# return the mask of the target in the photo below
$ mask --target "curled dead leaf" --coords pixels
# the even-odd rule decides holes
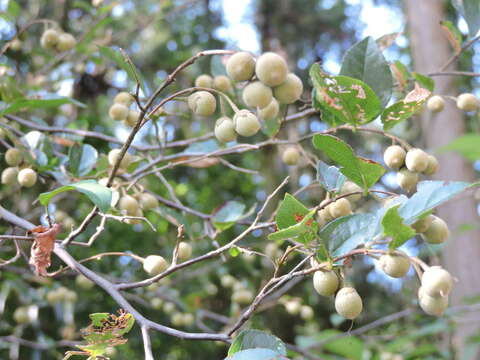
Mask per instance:
[[[31,249],[31,255],[29,263],[34,266],[36,275],[41,276],[48,276],[47,270],[51,263],[51,253],[52,253],[57,235],[61,232],[61,224],[55,224],[51,227],[38,226],[29,231],[35,236]]]

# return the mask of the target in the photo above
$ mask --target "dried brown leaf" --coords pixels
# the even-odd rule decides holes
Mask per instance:
[[[51,254],[53,250],[56,238],[56,237],[61,231],[61,224],[55,224],[49,228],[42,226],[38,226],[34,228],[30,231],[34,234],[35,238],[33,244],[31,248],[31,255],[29,263],[35,267],[35,271],[36,275],[41,276],[48,276],[47,270],[51,263]]]

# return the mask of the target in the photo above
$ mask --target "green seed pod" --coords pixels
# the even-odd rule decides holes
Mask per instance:
[[[335,298],[335,308],[338,314],[348,319],[352,320],[359,316],[361,312],[363,307],[362,300],[355,289],[351,287],[345,287],[339,290]]]
[[[133,197],[129,195],[125,195],[120,198],[119,205],[119,209],[125,211],[127,215],[134,216],[136,216],[137,210],[138,212],[139,206],[138,201]]]
[[[382,255],[379,260],[379,264],[381,269],[388,275],[395,278],[400,278],[405,276],[408,272],[410,268],[410,262],[408,256],[404,253],[398,250],[394,253]]]
[[[273,92],[275,97],[279,103],[284,104],[291,104],[300,99],[303,92],[303,84],[300,78],[294,74],[290,72],[287,76],[284,82],[278,86],[274,88]]]
[[[237,82],[250,80],[253,77],[255,69],[255,60],[251,54],[247,52],[237,52],[229,58],[226,64],[226,70],[229,77],[233,80]]]
[[[347,180],[348,181],[345,181],[340,191],[340,195],[342,195],[355,192],[363,192],[363,190],[360,186],[355,183],[351,181]],[[356,202],[362,199],[362,194],[355,194],[357,195],[352,195],[348,196],[348,200],[352,202]]]
[[[404,165],[406,154],[405,150],[400,146],[396,145],[392,145],[387,148],[384,153],[384,161],[387,166],[392,169],[396,170],[400,168]]]
[[[338,288],[339,284],[339,280],[337,274],[333,271],[327,271],[319,270],[314,273],[313,280],[313,285],[316,291],[319,295],[328,297],[334,295]]]
[[[428,229],[434,218],[433,215],[429,215],[417,221],[412,225],[412,228],[418,233],[424,233]]]
[[[180,242],[178,245],[178,255],[179,259],[184,260],[186,260],[190,258],[192,254],[192,249],[191,245],[185,242]]]
[[[423,234],[424,238],[428,243],[433,244],[439,244],[444,242],[449,238],[450,234],[448,227],[444,220],[436,216],[430,215],[432,220],[429,227],[427,229]]]
[[[251,112],[247,110],[239,110],[234,116],[233,120],[235,127],[235,131],[242,136],[252,136],[256,134],[261,127],[260,123],[255,115]]]
[[[87,290],[92,289],[95,285],[95,283],[83,275],[81,274],[80,274],[76,277],[75,281],[78,286],[83,289]]]
[[[253,299],[254,298],[253,294],[250,290],[246,289],[239,289],[241,290],[237,290],[232,293],[231,301],[238,304],[243,305],[249,304]]]
[[[302,305],[300,309],[300,317],[305,320],[310,320],[314,317],[314,313],[313,308],[307,305]]]
[[[188,100],[188,104],[192,112],[198,115],[205,116],[209,116],[213,115],[216,109],[216,100],[214,96],[210,93],[206,91],[198,91],[189,96]]]
[[[201,87],[208,88],[212,88],[213,82],[213,80],[211,76],[206,74],[201,74],[203,75],[198,76],[195,81],[195,87]]]
[[[140,112],[135,110],[129,110],[127,118],[125,120],[125,124],[131,127],[134,127],[137,123],[140,117]]]
[[[146,193],[142,193],[139,198],[139,201],[140,205],[144,211],[147,211],[158,207],[159,203],[157,199],[152,194]]]
[[[233,120],[225,116],[220,118],[216,122],[214,132],[216,137],[218,141],[223,142],[228,142],[236,140],[237,136],[235,130],[235,126]]]
[[[272,90],[259,81],[256,81],[251,83],[245,87],[242,94],[242,98],[245,104],[249,107],[257,107],[262,108],[268,106],[272,100]]]
[[[288,72],[288,67],[286,61],[279,55],[272,52],[268,52],[261,55],[257,60],[255,67],[255,71],[257,76],[261,82],[268,86],[273,87],[277,86],[283,83],[286,79]]]

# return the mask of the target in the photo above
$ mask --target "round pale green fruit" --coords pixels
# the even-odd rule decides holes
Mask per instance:
[[[433,297],[443,296],[447,296],[450,292],[453,285],[453,279],[449,272],[439,266],[431,266],[424,272],[421,281],[422,287],[426,294]]]
[[[127,214],[127,215],[134,216],[139,208],[139,204],[137,200],[132,196],[128,195],[125,195],[120,198],[119,204],[119,208],[120,210],[124,210]]]
[[[259,121],[257,117],[253,113],[248,110],[239,110],[234,116],[233,121],[235,126],[235,130],[239,135],[244,136],[252,136],[257,133],[261,126]]]
[[[351,287],[345,287],[339,290],[335,298],[335,308],[338,314],[348,319],[352,320],[359,316],[362,310],[363,306],[361,298],[355,289]]]
[[[147,211],[158,207],[159,203],[157,199],[152,194],[146,193],[142,193],[139,197],[139,201],[140,205],[144,211]]]
[[[11,148],[6,151],[5,156],[5,162],[10,166],[18,166],[23,161],[23,157],[21,151],[16,148]]]
[[[401,146],[396,145],[392,145],[387,148],[384,153],[384,161],[385,163],[389,168],[397,170],[403,166],[405,162],[406,152]]]
[[[438,244],[442,243],[446,241],[450,235],[450,232],[447,225],[445,221],[437,216],[431,215],[432,220],[430,224],[425,232],[423,232],[424,239],[431,244]]]
[[[299,299],[297,298],[293,298],[295,299],[288,300],[284,305],[287,312],[291,315],[297,315],[300,313],[302,305]]]
[[[176,312],[171,315],[171,321],[172,325],[177,326],[182,326],[184,325],[183,318],[183,314],[179,312]]]
[[[131,105],[133,103],[134,99],[131,94],[130,94],[127,92],[121,91],[123,92],[119,92],[114,98],[112,102],[126,105],[127,107]]]
[[[236,140],[237,134],[235,131],[235,126],[233,120],[228,117],[224,116],[216,120],[215,126],[214,133],[217,140],[221,142],[228,142]]]
[[[435,112],[442,112],[445,106],[445,102],[443,98],[440,96],[436,95],[431,97],[430,97],[427,103],[427,107],[430,111]]]
[[[27,307],[22,306],[15,309],[13,316],[14,320],[19,324],[26,324],[31,322],[31,317],[30,319],[29,311],[28,307]]]
[[[78,299],[77,293],[75,291],[66,289],[68,290],[64,292],[64,299],[65,301],[73,303],[77,301]]]
[[[240,305],[244,305],[248,304],[252,301],[254,297],[252,292],[250,290],[246,289],[239,289],[241,290],[237,290],[232,293],[231,301]]]
[[[436,316],[441,316],[448,307],[448,296],[436,296],[434,297],[427,294],[422,286],[419,288],[418,293],[419,304],[423,311],[429,315]]]
[[[284,104],[291,104],[300,99],[303,92],[303,84],[300,78],[293,73],[289,73],[283,83],[273,89],[274,96],[278,101],[279,103]]]
[[[124,121],[125,121],[125,124],[131,127],[134,127],[137,123],[140,117],[140,112],[136,110],[129,110],[127,117]]]
[[[350,202],[345,198],[340,198],[333,203],[328,206],[329,211],[332,218],[336,218],[348,215],[352,212]]]
[[[115,103],[110,107],[109,112],[109,116],[114,120],[119,121],[126,120],[128,116],[129,112],[129,111],[128,107],[124,104],[120,103]]]
[[[17,183],[18,169],[15,167],[8,167],[2,171],[1,178],[1,183],[5,185],[13,185]]]
[[[356,202],[360,200],[361,200],[362,196],[363,190],[360,186],[355,183],[351,181],[347,180],[348,181],[345,181],[340,191],[340,195],[344,195],[350,193],[356,192],[360,192],[360,194],[357,194],[348,196],[348,200],[352,202]]]
[[[78,286],[83,289],[87,290],[92,289],[95,285],[95,283],[83,275],[81,274],[80,274],[76,277],[75,281]]]
[[[410,192],[414,190],[418,182],[418,175],[416,172],[412,172],[405,168],[402,168],[397,174],[397,182],[400,187],[404,190],[408,192]]]
[[[428,154],[421,149],[415,148],[417,149],[412,149],[407,152],[405,159],[405,164],[408,170],[415,172],[422,172],[426,170],[428,166],[429,162]]]
[[[229,274],[225,274],[227,275],[222,276],[220,280],[222,286],[227,288],[229,287],[233,287],[236,282],[236,279],[231,275]]]
[[[20,185],[24,187],[31,187],[35,185],[37,181],[37,174],[34,170],[29,168],[25,168],[25,169],[20,170],[17,176],[17,180]]]
[[[255,60],[251,54],[247,52],[237,52],[228,59],[226,65],[226,70],[229,77],[233,80],[237,82],[250,80],[253,77],[255,69]]]
[[[218,90],[225,93],[230,92],[232,89],[232,85],[230,80],[227,76],[223,75],[219,75],[214,77],[213,82],[213,87]]]
[[[195,79],[195,87],[201,87],[208,88],[212,88],[213,82],[213,80],[211,76],[206,74],[202,74]]]
[[[121,151],[121,149],[114,149],[109,152],[108,157],[108,161],[110,166],[114,166],[114,164],[118,161]],[[131,156],[129,153],[125,153],[124,157],[123,158],[120,163],[120,168],[125,169],[129,166],[132,160]]]
[[[76,40],[75,38],[72,34],[68,33],[64,33],[58,36],[58,40],[56,46],[57,50],[61,52],[70,50],[74,48],[76,44]]]
[[[216,99],[212,94],[207,91],[199,91],[192,94],[188,97],[188,105],[192,112],[198,115],[203,116],[209,116],[213,115],[216,109]]]
[[[160,310],[162,308],[163,304],[163,300],[161,298],[155,297],[150,300],[150,304],[154,310]]]
[[[398,250],[394,253],[388,253],[381,256],[379,260],[379,264],[381,269],[388,275],[395,278],[400,278],[405,276],[408,272],[410,268],[410,262],[408,256],[404,253]]]
[[[168,262],[161,256],[157,255],[149,255],[144,259],[143,263],[143,267],[144,269],[149,275],[154,276],[159,274],[165,270],[166,270],[168,266]]]
[[[319,270],[314,273],[313,280],[313,284],[314,288],[319,295],[328,297],[334,295],[337,290],[339,286],[339,279],[337,275],[334,271],[323,270]]]
[[[183,314],[183,322],[184,326],[192,326],[195,320],[194,315],[190,313],[187,313]]]
[[[417,221],[412,225],[413,230],[414,228],[417,233],[423,233],[428,230],[428,229],[432,222],[434,218],[434,216],[433,215],[429,215]]]
[[[261,81],[256,81],[247,85],[244,89],[242,95],[243,102],[249,107],[257,107],[262,108],[268,106],[272,100],[272,91],[269,87],[264,85]]]
[[[178,255],[179,259],[184,260],[186,260],[190,258],[192,254],[192,249],[191,245],[185,242],[180,242],[178,245]]]
[[[279,112],[279,106],[278,101],[274,98],[272,98],[272,100],[266,107],[257,109],[257,113],[260,118],[265,120],[269,119],[273,119],[276,118]]]
[[[429,176],[433,175],[437,172],[439,167],[439,163],[437,159],[432,155],[428,155],[428,163],[427,168],[422,172],[426,175]]]
[[[285,150],[282,155],[282,160],[285,164],[290,165],[296,165],[298,162],[300,158],[300,153],[296,146],[291,146],[286,149]]]
[[[309,320],[313,318],[314,317],[314,313],[313,308],[307,305],[302,305],[300,311],[300,317],[305,320]]]
[[[475,95],[469,93],[465,93],[460,95],[457,98],[457,106],[458,108],[467,112],[475,111],[479,108],[479,104],[478,100]]]
[[[175,308],[175,304],[172,302],[166,302],[163,306],[163,311],[167,314],[172,314],[174,312]]]
[[[49,49],[53,48],[57,45],[59,38],[59,32],[53,29],[47,29],[42,35],[40,40],[42,48]]]
[[[22,41],[20,39],[16,38],[17,39],[12,40],[10,44],[9,48],[14,51],[18,51],[21,50],[22,46]]]
[[[255,72],[257,76],[261,82],[268,86],[273,87],[277,86],[283,83],[286,79],[288,72],[288,67],[286,61],[279,55],[272,52],[268,52],[261,55],[257,60],[255,67]]]

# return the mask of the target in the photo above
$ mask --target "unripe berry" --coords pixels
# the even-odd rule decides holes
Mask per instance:
[[[408,170],[415,172],[422,172],[426,170],[428,165],[428,154],[421,149],[415,148],[417,149],[412,149],[407,152],[405,159],[405,164]]]
[[[244,89],[242,95],[243,102],[249,107],[257,107],[262,108],[268,106],[272,100],[272,91],[269,87],[264,85],[261,81],[256,81],[247,85]]]
[[[319,270],[314,273],[313,280],[313,285],[316,291],[319,295],[326,296],[331,296],[337,291],[339,284],[339,280],[337,274],[333,271],[327,271]]]
[[[133,127],[136,125],[140,117],[140,112],[135,110],[129,110],[127,117],[125,120],[125,122],[128,126]]]
[[[402,168],[397,174],[397,182],[399,186],[403,189],[408,192],[410,192],[415,189],[416,186],[418,182],[418,174],[414,172],[412,172],[405,168]]]
[[[179,312],[174,312],[171,317],[171,321],[172,325],[177,326],[182,326],[184,325],[183,320],[183,314]]]
[[[23,157],[21,151],[16,148],[11,148],[6,151],[5,156],[5,162],[10,166],[17,166],[23,161]]]
[[[432,215],[432,220],[430,225],[427,229],[423,234],[426,241],[431,244],[438,244],[442,243],[447,240],[450,235],[448,227],[444,220],[436,216]]]
[[[307,305],[302,305],[300,311],[300,317],[305,320],[309,320],[313,318],[314,314],[313,308]]]
[[[243,81],[249,80],[253,77],[255,69],[255,61],[253,57],[250,53],[246,52],[237,52],[228,59],[226,65],[226,70],[229,77],[233,80],[238,82]]]
[[[76,43],[76,39],[75,38],[72,34],[68,33],[62,33],[64,34],[59,35],[58,40],[56,46],[57,50],[61,52],[70,50],[75,47]]]
[[[284,305],[287,312],[292,315],[298,315],[301,310],[302,305],[299,299],[295,298],[286,302]]]
[[[418,294],[419,304],[423,311],[429,315],[436,316],[441,316],[448,307],[448,296],[439,296],[433,297],[426,294],[423,286],[419,288]]]
[[[206,91],[199,91],[194,93],[188,97],[188,104],[191,111],[198,115],[205,116],[211,116],[215,112],[216,108],[216,100],[214,96],[210,93]]]
[[[330,205],[328,207],[330,214],[333,218],[336,218],[348,215],[351,213],[351,206],[349,201],[345,198],[340,198]]]
[[[28,307],[20,306],[22,307],[18,307],[14,312],[13,317],[16,322],[20,324],[25,324],[31,322],[31,320],[29,314]]]
[[[457,97],[457,107],[462,110],[469,112],[477,110],[479,106],[478,100],[475,96],[475,95],[469,93],[465,93],[460,95]]]
[[[261,127],[260,123],[255,115],[251,112],[247,110],[239,110],[234,116],[233,120],[235,127],[235,131],[239,134],[243,136],[252,136],[256,134]]]
[[[283,83],[286,79],[288,72],[288,67],[286,61],[279,55],[272,52],[268,52],[261,55],[257,60],[255,67],[255,71],[258,78],[266,85],[272,87],[277,86]]]
[[[183,322],[184,326],[190,326],[194,324],[195,319],[193,315],[194,314],[189,313],[185,313],[184,315],[183,313]]]
[[[192,254],[192,248],[190,244],[184,242],[180,242],[178,245],[178,255],[179,259],[184,260],[186,260],[190,258]]]
[[[340,191],[340,195],[343,195],[348,193],[359,192],[363,192],[363,190],[360,186],[355,183],[351,181],[347,180],[348,181],[345,181]],[[348,201],[355,202],[361,200],[362,196],[362,194],[355,194],[357,195],[352,195],[348,197]]]
[[[361,312],[363,307],[362,300],[355,289],[351,287],[345,287],[339,290],[335,298],[335,308],[338,314],[348,319],[352,320],[359,316]]]
[[[297,164],[299,159],[300,159],[300,153],[297,148],[298,147],[292,146],[291,146],[286,149],[285,150],[282,155],[282,160],[285,164],[290,165],[295,165]]]
[[[142,193],[139,198],[139,201],[140,205],[144,211],[147,211],[158,207],[159,203],[157,199],[152,194],[146,193]]]
[[[400,168],[404,165],[406,155],[406,151],[400,146],[396,145],[392,145],[387,148],[384,153],[384,161],[387,166],[392,169],[396,170]]]
[[[52,305],[53,305],[63,300],[63,296],[56,290],[50,290],[46,295],[47,302]]]
[[[78,286],[83,289],[88,290],[94,287],[95,283],[83,275],[81,274],[76,277],[75,281]]]
[[[379,264],[381,269],[388,275],[395,278],[400,278],[405,276],[408,272],[410,268],[410,262],[408,256],[404,253],[398,250],[394,253],[382,255],[379,260]]]
[[[427,167],[424,171],[423,173],[428,176],[430,176],[434,174],[438,171],[439,165],[439,163],[437,159],[432,155],[428,155],[428,163]]]
[[[430,97],[427,103],[427,107],[430,111],[435,112],[440,112],[444,109],[445,105],[445,101],[444,100],[441,96],[436,95],[431,97]]]
[[[41,46],[46,49],[49,49],[55,47],[59,39],[59,34],[56,30],[52,29],[48,29],[42,34],[40,42],[41,42]]]
[[[128,92],[121,91],[123,92],[119,92],[114,98],[113,101],[114,103],[118,103],[126,105],[127,107],[131,105],[133,103],[134,99]]]
[[[234,277],[228,274],[222,277],[220,281],[222,286],[225,287],[231,287],[235,284],[236,280]]]
[[[228,142],[236,140],[237,136],[235,130],[235,126],[233,121],[230,117],[223,116],[216,121],[215,126],[214,132],[216,137],[218,141],[223,142]]]
[[[262,119],[272,119],[276,118],[279,112],[279,106],[278,101],[274,98],[272,98],[272,100],[267,106],[263,108],[259,108],[257,111],[258,116]]]
[[[253,299],[254,298],[253,294],[250,290],[246,289],[239,289],[241,290],[234,291],[232,294],[231,301],[238,304],[243,305],[249,304]]]
[[[126,120],[129,113],[129,110],[127,106],[123,104],[119,103],[115,103],[110,107],[109,112],[109,116],[114,120],[120,121],[122,120]]]
[[[319,210],[317,213],[316,219],[319,226],[320,227],[322,227],[332,220],[330,213],[328,209],[329,208],[326,208]]]
[[[69,290],[67,290],[64,294],[64,299],[65,301],[73,303],[77,301],[78,299],[78,297],[75,291]]]
[[[34,170],[29,168],[24,168],[26,169],[23,169],[18,173],[17,180],[20,185],[26,187],[31,187],[35,185],[37,181],[37,174]]]
[[[230,80],[227,76],[223,75],[220,75],[213,78],[213,87],[218,90],[227,93],[225,92],[230,92],[232,89],[232,85]]]
[[[428,295],[433,297],[442,296],[447,296],[450,292],[453,285],[453,279],[449,272],[439,266],[432,266],[427,269],[423,274],[421,281],[424,292]]]
[[[175,306],[174,303],[170,302],[168,302],[163,305],[163,310],[166,314],[170,314],[175,310]]]
[[[16,167],[8,167],[2,171],[1,178],[1,183],[5,185],[13,185],[17,182],[18,170]]]
[[[115,166],[113,165],[117,162],[120,155],[121,149],[114,149],[109,152],[108,157],[108,161],[110,166]],[[132,161],[131,156],[129,153],[125,153],[124,157],[123,158],[120,163],[120,168],[125,169],[130,165],[131,161]]]
[[[136,213],[139,208],[139,204],[135,198],[129,195],[124,195],[126,196],[122,196],[119,202],[119,208],[120,210],[124,210],[128,215],[135,216]]]
[[[149,275],[154,276],[159,274],[164,271],[168,267],[168,263],[162,256],[154,255],[149,255],[144,259],[143,263],[143,267],[144,269]]]
[[[429,215],[415,222],[415,223],[411,225],[414,230],[418,233],[423,233],[426,231],[427,231],[433,220],[433,215]]]
[[[273,92],[275,97],[279,103],[284,104],[291,104],[300,99],[303,92],[303,84],[301,79],[296,75],[290,72],[287,76],[284,82],[280,85],[274,88]]]
[[[203,75],[198,76],[195,81],[195,86],[197,87],[212,88],[213,82],[213,80],[211,76],[206,74],[201,74]]]
[[[17,38],[12,41],[11,42],[9,48],[14,51],[18,51],[21,50],[22,46],[22,41],[19,39]]]
[[[163,300],[160,298],[157,297],[150,300],[150,304],[154,310],[160,310],[162,308],[163,304]]]

